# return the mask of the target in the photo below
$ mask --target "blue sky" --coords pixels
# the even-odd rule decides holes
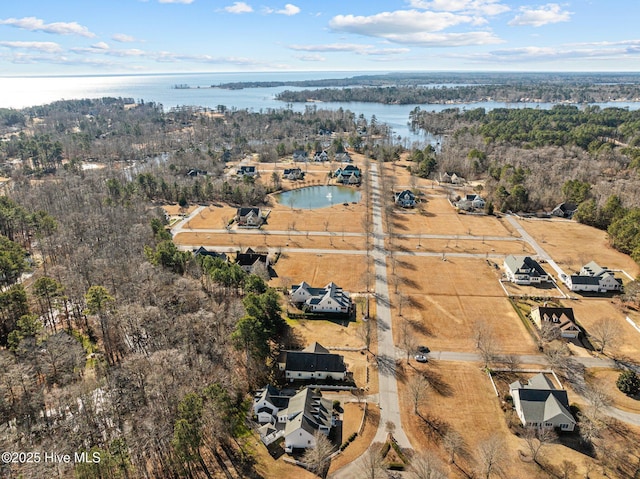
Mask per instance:
[[[573,0],[557,3],[504,0],[306,1],[280,2],[276,0],[242,1],[199,0],[6,0],[0,10],[0,76],[14,75],[184,72],[289,71],[501,70],[516,71],[640,71],[640,31],[637,27],[640,5],[637,0]]]

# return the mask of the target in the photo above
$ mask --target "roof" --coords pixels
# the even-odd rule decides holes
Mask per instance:
[[[293,293],[299,289],[303,289],[307,291],[311,297],[306,302],[310,304],[317,304],[327,297],[337,302],[340,306],[345,307],[350,306],[351,302],[349,293],[345,292],[338,286],[335,283],[331,282],[323,288],[316,288],[312,287],[307,283],[303,281],[300,284],[291,286],[291,292]]]
[[[278,414],[286,413],[289,419],[285,428],[285,436],[301,427],[312,435],[320,426],[331,428],[332,410],[332,402],[322,397],[321,393],[315,393],[309,388],[304,388],[289,400],[289,404],[286,410]]]
[[[259,253],[254,252],[251,248],[248,248],[245,253],[236,252],[236,258],[235,262],[241,266],[249,266],[254,264],[259,261],[266,263],[267,261],[267,254]]]
[[[547,275],[546,271],[532,258],[528,256],[520,256],[510,255],[505,258],[505,265],[515,274],[527,274],[530,276],[538,276]]]
[[[533,309],[538,310],[541,319],[546,321],[557,322],[559,321],[562,322],[563,316],[565,321],[568,320],[575,323],[575,318],[574,313],[572,308],[539,306]]]
[[[219,258],[225,261],[227,260],[227,255],[224,253],[219,253],[214,251],[210,251],[205,248],[204,246],[200,246],[200,247],[194,250],[194,255],[197,256],[209,256]]]
[[[299,351],[286,351],[285,369],[289,371],[294,371],[315,372],[320,371],[328,373],[342,373],[346,372],[346,368],[343,356],[336,354],[330,353]]]
[[[265,388],[257,392],[254,398],[254,402],[259,402],[264,400],[271,404],[279,409],[285,408],[288,404],[291,396],[291,393],[279,390],[271,385],[267,385]]]
[[[237,209],[237,214],[239,217],[243,217],[248,215],[251,213],[256,214],[254,215],[260,216],[260,208],[256,207],[242,207]]]
[[[542,423],[551,422],[559,416],[563,416],[575,423],[573,417],[569,411],[569,405],[567,393],[563,390],[556,389],[548,378],[544,374],[540,373],[531,378],[528,384],[524,385],[518,381],[511,384],[510,389],[513,395],[518,397],[521,411],[527,423]]]
[[[329,353],[331,352],[319,343],[318,342],[314,342],[308,346],[301,351],[307,352],[322,353]]]

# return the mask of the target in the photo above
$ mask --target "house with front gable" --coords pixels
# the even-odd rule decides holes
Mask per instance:
[[[255,414],[263,425],[259,430],[263,442],[267,445],[284,436],[284,451],[290,453],[297,449],[311,448],[316,446],[315,434],[319,432],[328,436],[331,429],[335,424],[332,409],[332,401],[324,398],[321,393],[308,388],[303,389],[291,396],[282,393],[275,388],[269,386],[255,396],[253,408]],[[272,415],[271,411],[276,411]]]
[[[255,269],[261,267],[269,271],[270,261],[267,253],[258,253],[248,247],[244,253],[238,252],[236,254],[235,263],[241,267],[245,272],[250,273],[254,272]]]
[[[572,308],[556,307],[550,307],[546,306],[538,306],[532,309],[530,313],[531,318],[540,330],[546,325],[558,329],[561,337],[571,339],[577,339],[581,331],[575,321],[574,312]]]
[[[223,252],[219,252],[208,250],[203,246],[200,246],[199,248],[192,250],[195,257],[202,256],[206,256],[211,257],[215,259],[219,259],[225,262],[228,262],[228,256]]]
[[[553,428],[568,432],[573,431],[577,424],[569,409],[569,404],[566,390],[556,389],[553,384],[542,372],[530,379],[528,383],[524,384],[519,381],[512,383],[509,387],[516,413],[524,426],[530,428]]]
[[[353,161],[352,160],[348,152],[340,152],[335,154],[335,160],[339,162],[351,163]]]
[[[235,221],[239,227],[254,228],[259,228],[263,223],[263,218],[262,213],[260,208],[256,207],[242,207],[237,209]]]
[[[302,309],[308,312],[317,313],[338,313],[349,314],[352,310],[352,302],[349,294],[332,282],[328,284],[323,288],[315,288],[304,282],[292,286],[289,292],[290,302]]]
[[[322,150],[323,151],[316,151],[313,158],[314,162],[323,162],[328,161],[329,157],[326,151]]]
[[[622,291],[623,287],[622,280],[615,277],[613,272],[609,268],[600,266],[594,261],[583,266],[579,274],[568,276],[565,281],[567,286],[571,291],[580,292],[596,292],[603,293],[615,291]]]
[[[405,190],[395,194],[395,204],[404,208],[413,208],[416,204],[416,197],[414,193],[409,190]]]
[[[457,202],[457,208],[467,211],[471,211],[477,209],[483,209],[485,206],[485,201],[480,195],[474,194],[468,194],[463,198]]]
[[[339,168],[334,172],[334,176],[337,182],[343,184],[361,184],[361,172],[360,168],[354,165],[349,164],[343,167]]]
[[[521,285],[538,284],[551,282],[551,278],[547,272],[532,258],[528,256],[524,256],[508,255],[504,261],[504,268],[508,281]]]
[[[305,162],[308,160],[308,154],[306,151],[302,150],[295,150],[292,155],[294,162],[302,161]]]
[[[284,373],[286,379],[290,381],[299,380],[345,380],[347,375],[347,369],[342,355],[332,353],[317,342],[316,341],[301,351],[289,350],[282,351],[278,359],[278,367],[280,371]]]

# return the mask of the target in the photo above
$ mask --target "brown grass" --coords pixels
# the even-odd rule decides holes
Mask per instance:
[[[333,473],[342,467],[352,462],[365,452],[368,447],[375,436],[380,418],[380,413],[375,405],[369,404],[367,408],[365,426],[362,435],[357,437],[343,452],[332,461],[329,471],[329,473]],[[356,405],[357,408],[361,407]]]
[[[631,412],[636,414],[640,414],[640,395],[635,398],[627,396],[616,387],[616,382],[621,372],[620,370],[604,368],[593,368],[588,370],[585,378],[589,384],[596,384],[601,387],[605,387],[609,394],[614,406],[625,411]]]

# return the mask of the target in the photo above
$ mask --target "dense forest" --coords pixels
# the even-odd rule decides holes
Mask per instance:
[[[0,111],[2,175],[12,178],[0,200],[0,428],[0,448],[4,451],[34,451],[85,452],[99,454],[100,463],[69,464],[40,461],[0,465],[0,476],[33,478],[52,477],[206,477],[230,460],[243,477],[259,477],[242,445],[247,432],[247,394],[267,380],[267,357],[277,353],[279,345],[292,346],[280,309],[279,296],[266,285],[266,271],[249,275],[236,266],[178,250],[166,230],[160,204],[226,201],[237,204],[262,202],[267,188],[251,181],[235,181],[221,175],[226,162],[252,154],[266,162],[299,148],[315,149],[319,129],[354,135],[358,121],[350,111],[277,111],[257,115],[246,111],[207,111],[195,108],[182,108],[165,112],[160,105],[107,98],[98,100],[65,101],[34,108]],[[188,176],[190,169],[207,170],[207,175]],[[328,148],[342,146],[328,141]]]

